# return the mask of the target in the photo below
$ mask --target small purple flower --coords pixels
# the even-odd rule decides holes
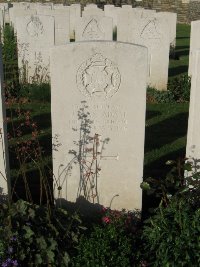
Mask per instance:
[[[2,263],[1,267],[17,267],[18,265],[18,264],[17,260],[13,260],[9,258],[4,262]]]
[[[12,262],[14,267],[18,266],[18,264],[17,260],[13,260]]]

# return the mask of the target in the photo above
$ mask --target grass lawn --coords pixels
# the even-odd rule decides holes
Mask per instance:
[[[167,160],[174,159],[185,156],[186,137],[187,131],[188,109],[189,103],[177,103],[175,104],[147,104],[146,123],[145,146],[144,171],[144,178],[151,176],[158,179],[164,177],[169,168],[165,163]],[[50,101],[37,101],[31,100],[30,103],[23,104],[23,109],[31,112],[33,120],[37,124],[40,131],[39,140],[44,153],[44,163],[49,179],[52,179],[52,167],[51,122]],[[179,60],[170,60],[169,73],[170,78],[187,72],[188,65],[189,43],[190,26],[186,25],[177,25],[177,42],[176,53],[179,57]],[[14,151],[18,141],[19,143],[25,141],[31,138],[31,131],[25,128],[23,132],[23,137],[13,139],[9,142],[11,174],[12,182],[16,187],[18,194],[16,197],[23,197],[24,193],[23,177],[19,173],[19,164]],[[29,182],[31,191],[36,195],[32,197],[34,200],[38,199],[39,190],[39,185],[38,170],[36,170],[35,165],[31,161],[26,164],[28,182]],[[17,120],[14,110],[17,107],[13,107],[13,110],[7,110],[7,116],[10,117],[13,115],[13,120],[14,126],[22,122],[18,119]],[[12,133],[12,124],[8,122],[8,132]]]

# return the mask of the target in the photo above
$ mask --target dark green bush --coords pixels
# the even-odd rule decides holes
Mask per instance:
[[[150,266],[161,267],[159,266],[180,267],[184,266],[187,267],[196,267],[200,266],[200,208],[196,209],[185,200],[180,198],[176,198],[171,201],[169,205],[165,209],[162,205],[157,209],[156,214],[149,219],[146,223],[143,233],[143,244],[144,254]]]
[[[191,78],[187,75],[183,75],[176,77],[170,80],[169,80],[167,89],[173,96],[174,101],[179,102],[187,102],[191,99],[190,98]]]
[[[147,90],[147,102],[154,103],[171,103],[175,102],[174,99],[173,94],[171,92],[167,91],[159,91],[154,88],[148,87]]]
[[[169,80],[168,84],[167,89],[166,91],[159,91],[154,88],[148,87],[147,90],[147,102],[154,103],[168,103],[183,102],[187,102],[191,99],[190,98],[191,78],[187,75],[182,75]]]
[[[73,250],[78,241],[80,226],[80,222],[79,218],[76,214],[70,215],[64,210],[53,208],[47,208],[44,206],[38,206],[20,200],[9,207],[6,205],[1,205],[0,216],[0,246],[1,250],[0,257],[1,255],[0,262],[1,266],[13,266],[17,262],[19,267],[27,267],[32,266],[37,267],[41,266],[46,267],[54,266],[63,267],[69,266],[70,256],[73,252]]]
[[[127,213],[124,211],[115,211],[107,210],[102,218],[103,224],[101,225],[96,225],[89,231],[88,235],[83,235],[80,240],[80,242],[77,249],[78,249],[77,255],[74,257],[72,266],[75,267],[83,266],[86,267],[101,267],[105,266],[110,267],[128,267],[133,266],[133,261],[136,256],[136,241],[135,237],[136,225],[138,220],[131,213]]]

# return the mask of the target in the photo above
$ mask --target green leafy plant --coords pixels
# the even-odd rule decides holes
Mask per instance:
[[[116,267],[125,266],[132,266],[133,261],[136,254],[134,250],[136,242],[135,233],[137,229],[139,220],[135,213],[127,212],[125,210],[119,211],[107,209],[104,209],[102,216],[102,224],[95,224],[90,230],[87,235],[83,235],[77,248],[77,253],[74,258],[72,266],[76,267],[83,266],[91,266],[95,267],[100,266]]]
[[[150,103],[171,103],[175,102],[174,99],[173,94],[171,92],[167,91],[159,91],[154,88],[150,87],[148,87],[147,90],[147,102]]]
[[[169,80],[166,91],[159,91],[154,88],[150,87],[147,88],[147,102],[150,103],[164,103],[187,102],[191,99],[190,98],[191,78],[187,75],[181,75],[179,76]]]
[[[185,159],[178,158],[180,159],[174,160],[168,160],[166,163],[170,168],[169,172],[167,173],[166,177],[158,179],[151,177],[146,178],[141,184],[141,188],[145,191],[146,191],[148,195],[152,195],[160,200],[166,206],[167,206],[172,196],[179,193],[179,192],[183,192],[185,191],[186,181],[184,177],[184,165]]]
[[[64,267],[69,266],[70,256],[72,254],[74,246],[77,244],[81,226],[79,217],[75,214],[69,214],[63,209],[52,208],[50,209],[44,206],[37,206],[21,200],[20,200],[15,203],[8,206],[4,205],[1,206],[0,217],[0,236],[1,256],[0,260],[1,266],[39,266],[60,266]]]
[[[144,228],[142,237],[143,239],[143,247],[144,257],[148,262],[149,266],[153,266],[157,267],[164,266],[168,267],[175,266],[180,267],[184,266],[191,267],[200,265],[200,209],[195,209],[188,201],[183,198],[174,198],[167,207],[160,206],[157,210],[154,216],[147,220]]]
[[[172,94],[174,101],[179,102],[187,102],[191,99],[190,98],[191,78],[188,75],[184,74],[185,75],[181,75],[170,80],[169,80],[167,88],[168,91]]]

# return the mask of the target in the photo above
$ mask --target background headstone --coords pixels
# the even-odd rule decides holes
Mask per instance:
[[[53,47],[55,43],[55,22],[53,17],[49,16],[44,16],[36,15],[32,16],[21,17],[17,18],[16,27],[17,25],[17,33],[18,55],[18,63],[21,75],[21,79],[25,79],[28,83],[39,82],[49,82],[49,48]]]
[[[156,17],[152,16],[145,19],[141,19],[138,23],[138,31],[137,35],[133,39],[133,43],[146,46],[148,48],[149,60],[149,80],[148,85],[155,88],[159,90],[166,90],[167,88],[168,77],[169,55],[170,42],[169,41],[169,26],[164,18]]]
[[[37,12],[36,9],[31,9],[15,8],[10,8],[9,10],[10,22],[13,27],[14,27],[15,31],[16,31],[16,22],[17,18],[22,17],[22,18],[26,16],[36,15]]]
[[[55,45],[62,45],[68,43],[70,40],[70,10],[65,8],[61,9],[58,9],[54,10],[48,9],[40,11],[37,12],[38,15],[46,15],[54,17],[55,23]]]
[[[89,16],[104,16],[104,11],[101,9],[95,6],[91,5],[92,6],[88,5],[90,6],[86,6],[84,9],[82,13],[82,17]]]
[[[191,76],[194,71],[193,69],[194,63],[193,64],[194,56],[194,52],[196,49],[200,49],[200,37],[199,39],[200,33],[200,20],[196,20],[198,21],[192,21],[191,24],[190,42],[190,47],[189,60],[188,75],[190,75]]]
[[[169,26],[169,30],[170,44],[174,49],[176,45],[176,29],[177,19],[177,15],[176,13],[168,12],[159,12],[158,11],[157,16],[159,16],[166,19],[167,23]]]
[[[200,50],[196,50],[194,51],[193,52],[193,63],[192,61],[193,66],[191,76],[192,74],[191,85],[190,101],[189,112],[188,127],[187,138],[186,153],[186,157],[189,158],[189,162],[197,164],[198,168],[200,168],[200,141],[199,137],[200,129],[200,107],[199,103],[200,93],[199,87],[200,89],[200,74],[199,76],[200,70]]]
[[[10,181],[9,162],[8,148],[7,139],[6,118],[5,103],[4,93],[3,86],[3,73],[2,58],[1,47],[0,50],[0,203],[4,198],[4,196],[8,194],[10,190]]]
[[[70,10],[70,39],[75,39],[75,29],[77,21],[81,16],[81,8],[80,4],[73,4],[69,6]]]
[[[83,17],[78,20],[77,21],[75,32],[75,39],[76,41],[101,40],[112,40],[113,38],[113,29],[112,18],[107,17],[91,16],[85,16],[87,17]]]
[[[135,208],[141,209],[142,199],[142,191],[139,186],[142,181],[143,171],[144,142],[146,97],[147,61],[147,51],[145,47],[123,43],[99,41],[92,41],[88,42],[77,42],[64,46],[56,47],[51,50],[51,103],[53,150],[53,166],[55,195],[56,199],[64,199],[68,201],[73,201],[82,196],[88,201],[116,209],[125,208],[131,210]],[[76,162],[77,157],[80,163]]]
[[[111,17],[113,20],[113,31],[116,32],[117,32],[117,24],[118,12],[121,8],[120,7],[116,7],[113,5],[105,5],[104,8],[104,13],[106,17]]]

